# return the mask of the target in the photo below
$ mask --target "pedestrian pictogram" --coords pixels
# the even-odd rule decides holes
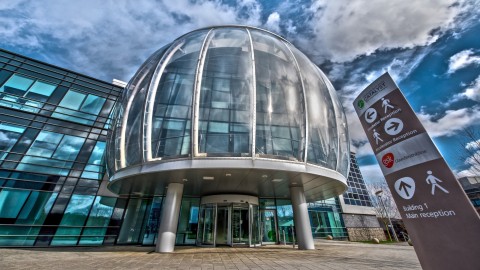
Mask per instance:
[[[432,175],[432,171],[430,170],[428,171],[427,172],[428,175],[426,179],[427,184],[431,184],[432,185],[431,194],[434,195],[435,195],[435,189],[437,188],[441,190],[445,193],[449,193],[447,190],[438,184],[438,182],[443,182],[443,181],[439,179]]]
[[[365,118],[366,122],[370,124],[371,123],[376,120],[377,116],[377,112],[374,108],[370,108],[366,111],[365,116]]]
[[[415,180],[409,177],[404,177],[399,179],[395,182],[394,187],[397,193],[404,199],[411,199],[413,196],[415,192]]]
[[[402,120],[398,118],[392,118],[385,122],[385,124],[384,129],[386,133],[392,136],[399,134],[402,130],[404,125]]]
[[[380,141],[383,142],[383,141],[380,137],[380,135],[374,128],[373,133],[373,138],[374,138],[377,145],[378,145],[379,140]]]
[[[382,107],[384,107],[384,110],[385,114],[387,113],[388,109],[394,109],[394,105],[393,107],[390,103],[390,100],[385,98],[380,99],[382,100]]]

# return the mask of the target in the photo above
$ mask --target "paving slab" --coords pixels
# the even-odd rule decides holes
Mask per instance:
[[[241,247],[222,247],[214,248],[192,247],[176,247],[174,253],[164,254],[154,252],[154,247],[136,246],[67,247],[43,248],[0,248],[0,269],[106,269],[110,270],[115,269],[215,269],[303,269],[307,270],[320,269],[334,270],[339,269],[372,269],[376,268],[387,269],[422,269],[413,248],[404,243],[394,244],[372,244],[337,241],[315,240],[315,250],[299,250],[291,246],[279,245],[272,245],[253,248]]]

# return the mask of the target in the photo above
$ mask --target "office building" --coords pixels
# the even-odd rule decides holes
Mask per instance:
[[[349,153],[345,116],[333,87],[321,70],[291,44],[280,36],[257,28],[234,26],[226,26],[196,30],[181,37],[157,51],[143,64],[125,88],[118,82],[111,84],[3,50],[0,56],[0,246],[57,246],[133,244],[150,245],[158,244],[158,251],[171,251],[174,245],[199,245],[203,246],[236,245],[252,246],[296,241],[301,249],[313,248],[313,237],[332,235],[337,239],[347,238],[342,218],[341,199],[334,197],[346,191]],[[359,197],[360,203],[368,201]]]

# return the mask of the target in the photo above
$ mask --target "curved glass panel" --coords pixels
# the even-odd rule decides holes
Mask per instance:
[[[155,95],[152,117],[151,136],[152,158],[166,157],[185,156],[191,154],[191,125],[193,92],[198,58],[207,31],[198,31],[185,36],[182,43],[177,43],[173,45],[180,44],[184,44],[171,51],[171,57],[163,70]]]
[[[108,135],[107,166],[111,177],[115,171],[128,166],[160,159],[193,156],[200,158],[207,156],[252,157],[284,159],[312,164],[335,170],[346,176],[349,162],[349,147],[345,115],[332,85],[318,67],[296,48],[278,36],[262,30],[238,26],[226,26],[199,30],[187,34],[154,53],[140,68],[124,90],[122,97],[115,107],[114,117],[111,124],[112,130]]]
[[[111,131],[109,134],[109,144],[107,152],[108,154],[108,164],[109,170],[115,171],[126,166],[126,162],[125,143],[126,139],[123,133],[122,128],[126,127],[126,123],[128,123],[128,112],[133,102],[133,97],[136,93],[134,92],[139,89],[135,87],[138,81],[139,75],[143,73],[148,73],[146,67],[152,65],[152,58],[159,55],[157,53],[161,52],[164,48],[162,48],[149,57],[146,61],[140,68],[125,88],[121,97],[115,106],[114,118]]]
[[[129,99],[126,105],[126,110],[128,110],[125,116],[127,118],[125,130],[124,137],[125,135],[125,152],[126,166],[142,163],[143,156],[142,149],[143,149],[142,144],[143,139],[141,135],[143,128],[142,124],[146,93],[151,81],[154,72],[158,62],[164,53],[167,47],[164,47],[154,53],[150,59],[146,63],[137,73],[134,78],[127,87],[132,94],[127,98]]]
[[[228,28],[213,31],[208,45],[204,65],[200,94],[199,117],[199,132],[198,136],[199,146],[199,152],[206,153],[210,156],[220,155],[237,156],[251,156],[251,131],[252,127],[251,100],[253,85],[253,67],[250,40],[247,32],[243,29]]]
[[[337,95],[336,91],[331,83],[328,79],[323,73],[320,69],[318,69],[330,93],[332,103],[334,107],[337,125],[338,139],[338,151],[337,149],[338,160],[336,170],[340,173],[347,178],[349,170],[350,158],[350,149],[348,133],[347,122],[345,114],[343,108]]]
[[[337,162],[337,157],[338,141],[336,129],[335,113],[333,105],[331,101],[330,94],[316,66],[302,53],[292,46],[290,47],[298,63],[302,75],[306,98],[307,106],[309,135],[308,142],[307,162],[323,166],[335,170]]]
[[[299,161],[303,161],[304,152],[305,124],[304,105],[302,85],[291,54],[282,41],[272,35],[255,30],[251,32],[254,45],[255,55],[256,89],[256,154],[267,157],[272,156],[283,157]]]

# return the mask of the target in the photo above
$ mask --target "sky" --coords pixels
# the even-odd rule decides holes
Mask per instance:
[[[120,0],[88,0],[76,1],[54,0],[0,0],[0,47],[27,56],[107,81],[114,79],[128,81],[143,61],[156,50],[183,34],[198,28],[215,25],[234,24],[250,25],[270,30],[283,36],[303,52],[324,71],[337,90],[347,115],[352,150],[356,152],[361,171],[367,182],[380,182],[384,179],[351,103],[365,87],[386,71],[392,75],[452,169],[459,177],[471,174],[470,170],[472,158],[463,155],[464,130],[469,128],[480,129],[480,0],[423,0],[419,1],[391,0],[285,0],[281,1],[255,0],[231,0],[217,1],[177,0],[173,1],[149,0],[124,1]],[[480,149],[473,149],[479,156]]]

